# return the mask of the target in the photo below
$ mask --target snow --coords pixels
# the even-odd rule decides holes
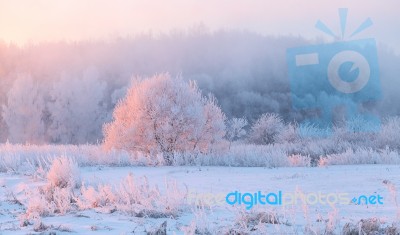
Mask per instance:
[[[130,173],[137,177],[147,177],[151,186],[157,185],[162,193],[166,191],[165,180],[175,180],[180,189],[187,189],[190,195],[196,195],[203,198],[208,207],[198,210],[194,206],[186,208],[176,218],[158,218],[134,217],[118,211],[111,213],[103,208],[97,208],[81,211],[73,211],[61,216],[43,217],[42,223],[51,227],[48,231],[68,230],[81,234],[121,234],[135,232],[140,234],[158,227],[167,220],[167,234],[183,234],[183,226],[189,226],[194,218],[199,225],[202,219],[209,228],[218,229],[225,226],[232,227],[235,219],[241,214],[247,211],[243,208],[233,207],[225,203],[216,203],[212,200],[206,200],[206,196],[212,195],[218,199],[223,201],[226,194],[236,190],[242,192],[276,192],[280,190],[285,193],[300,191],[304,193],[320,192],[325,193],[347,193],[351,196],[366,195],[382,195],[384,204],[380,205],[358,205],[349,203],[344,205],[305,205],[300,202],[294,206],[276,206],[268,205],[262,206],[256,205],[254,210],[272,211],[283,217],[290,225],[278,225],[266,224],[266,230],[272,232],[294,233],[302,234],[308,223],[316,230],[325,226],[325,221],[333,216],[335,220],[336,233],[340,232],[346,222],[357,223],[360,219],[377,218],[386,225],[399,220],[398,214],[400,209],[395,200],[397,192],[389,191],[388,182],[395,186],[400,184],[400,165],[354,165],[352,166],[306,167],[276,168],[244,167],[111,167],[100,166],[80,168],[82,181],[87,185],[107,184],[116,185]],[[0,177],[0,231],[4,234],[18,234],[35,233],[32,225],[21,228],[18,216],[24,212],[24,207],[10,201],[10,192],[14,192],[18,200],[24,201],[24,188],[42,185],[44,181],[34,179],[30,176],[2,173]],[[66,231],[59,234],[70,234]],[[320,218],[323,222],[315,222]]]

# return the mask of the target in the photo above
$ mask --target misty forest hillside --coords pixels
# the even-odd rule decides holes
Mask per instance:
[[[289,82],[286,63],[286,48],[322,43],[322,41],[308,41],[297,36],[273,37],[245,31],[219,31],[211,32],[201,26],[187,31],[172,31],[167,34],[152,35],[151,33],[107,41],[47,42],[20,47],[12,44],[0,43],[0,141],[23,142],[29,139],[35,139],[36,143],[49,142],[66,144],[87,143],[95,143],[102,140],[102,125],[111,120],[113,110],[116,104],[125,94],[133,76],[147,76],[167,72],[173,76],[180,75],[187,80],[195,80],[204,94],[213,93],[227,118],[238,117],[245,117],[251,122],[264,113],[277,113],[286,121],[302,121],[302,113],[293,111],[291,106]],[[400,95],[397,91],[400,86],[400,57],[392,53],[390,49],[380,44],[378,50],[381,80],[383,92],[383,100],[370,106],[384,117],[400,115]],[[10,127],[4,117],[6,113],[15,125]],[[25,124],[25,129],[21,131],[21,123]],[[26,131],[36,136],[28,137]],[[36,123],[43,123],[39,127]]]

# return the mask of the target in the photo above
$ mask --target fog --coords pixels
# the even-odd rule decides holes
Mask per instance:
[[[286,49],[293,47],[322,43],[323,39],[311,41],[300,37],[288,36],[267,36],[253,32],[241,30],[223,30],[211,31],[202,25],[188,30],[177,30],[164,34],[141,34],[109,40],[91,40],[72,42],[45,42],[20,46],[0,42],[0,105],[2,117],[0,121],[0,140],[13,142],[56,143],[95,143],[102,140],[102,124],[111,120],[112,111],[118,99],[123,97],[132,77],[139,76],[150,76],[157,73],[169,72],[173,76],[181,76],[185,79],[197,81],[198,85],[205,95],[209,93],[214,94],[227,117],[245,117],[252,121],[263,113],[270,112],[278,113],[287,121],[300,121],[304,115],[292,109],[286,61]],[[398,90],[400,86],[400,58],[389,47],[378,43],[378,51],[383,99],[371,107],[382,116],[400,115],[400,94]]]

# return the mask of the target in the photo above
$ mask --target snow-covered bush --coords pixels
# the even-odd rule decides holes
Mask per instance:
[[[284,125],[283,121],[277,114],[269,113],[265,113],[258,119],[255,122],[252,126],[247,140],[251,143],[260,145],[271,144],[275,143],[278,139],[279,134],[284,130]]]
[[[126,212],[133,215],[141,217],[146,216],[155,218],[171,216],[176,216],[183,203],[187,193],[179,190],[175,182],[167,181],[166,184],[166,191],[163,195],[156,186],[151,188],[146,177],[136,178],[130,173],[116,188],[117,200],[116,206],[118,210]]]
[[[276,139],[277,142],[280,143],[284,144],[293,143],[300,141],[300,137],[299,133],[298,126],[297,124],[287,123],[289,124],[285,125],[283,129],[279,134]]]
[[[388,147],[395,150],[400,150],[400,117],[390,117],[392,118],[387,118],[384,122],[379,133],[377,140],[376,140],[378,149],[379,148],[383,148]]]
[[[226,135],[228,140],[232,143],[232,142],[237,140],[246,135],[246,130],[243,128],[248,125],[248,122],[246,118],[233,118],[227,121],[227,131]]]
[[[64,214],[72,210],[73,206],[72,201],[74,197],[73,194],[73,188],[80,183],[79,173],[79,169],[76,162],[66,157],[61,157],[53,160],[53,162],[47,174],[47,184],[35,187],[27,192],[28,198],[25,204],[26,208],[25,212],[21,217],[21,224],[26,225],[33,221],[40,219],[41,216],[48,216],[56,214]]]
[[[64,214],[70,211],[73,207],[72,203],[73,197],[73,188],[80,183],[79,173],[79,169],[76,163],[72,160],[66,157],[55,158],[47,175],[47,183],[44,185],[36,187],[27,192],[29,197],[26,203],[26,211],[22,218],[23,223],[29,223],[29,221],[34,220],[43,216],[48,216],[56,214]]]
[[[106,149],[122,149],[134,152],[140,151],[152,156],[161,152],[164,156],[166,164],[171,164],[174,152],[194,152],[209,153],[221,149],[223,145],[225,133],[225,115],[217,105],[214,97],[203,97],[195,82],[188,83],[179,77],[174,79],[167,74],[159,74],[147,79],[134,81],[125,98],[118,103],[113,114],[114,120],[104,126],[104,145]]]
[[[288,157],[289,165],[293,167],[310,167],[311,165],[311,158],[308,156],[304,156],[299,154],[295,154]]]
[[[37,216],[45,216],[53,214],[54,210],[54,204],[48,202],[45,197],[46,196],[41,193],[40,194],[39,188],[35,188],[37,189],[30,191],[29,198],[26,207],[27,208],[24,216],[24,219],[28,220],[32,219]]]
[[[54,159],[47,175],[48,182],[54,187],[64,188],[69,187],[75,187],[80,185],[80,181],[79,168],[77,164],[73,159],[64,156],[59,158]]]
[[[374,142],[378,134],[378,130],[372,130],[368,131],[362,129],[362,123],[360,124],[358,119],[353,119],[351,123],[346,125],[350,125],[350,127],[345,125],[334,126],[332,135],[328,138],[334,143],[339,143],[337,144],[346,143],[353,147],[359,147],[363,148],[368,147],[373,147],[375,143]]]
[[[71,201],[73,197],[71,188],[66,188],[54,187],[48,184],[46,185],[35,188],[29,192],[29,197],[27,203],[26,215],[28,219],[32,219],[32,218],[36,213],[40,216],[48,216],[56,214],[65,214],[71,210],[72,206]]]
[[[117,200],[117,198],[111,185],[103,185],[101,184],[96,187],[92,186],[85,187],[87,186],[83,185],[82,184],[81,191],[81,197],[78,198],[77,203],[78,207],[82,210],[91,208],[104,207],[112,207],[113,205]]]

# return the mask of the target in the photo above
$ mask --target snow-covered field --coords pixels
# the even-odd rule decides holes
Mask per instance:
[[[0,26],[0,234],[141,234],[152,235],[175,234],[239,235],[250,234],[359,235],[400,235],[400,78],[400,48],[394,34],[389,35],[388,25],[398,25],[399,1],[386,1],[351,10],[353,4],[335,4],[331,1],[303,1],[293,12],[284,1],[229,1],[229,5],[215,1],[158,1],[157,5],[136,1],[93,1],[94,4],[41,0],[39,5],[0,1],[1,17]],[[321,37],[311,31],[313,27],[327,35]],[[338,7],[339,19],[328,13]],[[337,21],[340,29],[331,25]]]
[[[57,213],[32,219],[33,222],[21,227],[21,216],[26,212],[27,202],[31,199],[29,191],[46,184],[46,178],[16,173],[0,173],[0,230],[2,234],[22,234],[54,231],[58,234],[78,233],[83,234],[126,234],[131,233],[140,234],[157,230],[167,220],[166,234],[247,234],[340,234],[348,222],[363,229],[367,227],[358,221],[368,219],[372,227],[378,225],[383,229],[400,220],[400,207],[397,187],[400,183],[400,165],[354,165],[348,166],[268,168],[256,167],[188,167],[184,166],[164,167],[109,167],[103,166],[79,167],[80,178],[85,188],[93,187],[91,197],[95,197],[96,190],[102,185],[108,185],[115,189],[122,185],[127,176],[134,180],[137,187],[159,187],[160,198],[168,199],[177,198],[181,201],[163,205],[175,205],[176,213],[161,215],[133,213],[129,210],[121,210],[110,203],[97,204],[85,209],[72,207],[65,214]],[[290,202],[289,193],[307,195],[313,205],[305,203],[299,198],[296,203],[285,205],[254,205],[251,210],[246,210],[244,205],[229,206],[225,201],[225,196],[233,191],[254,193],[258,191],[278,193],[280,190],[285,196],[286,202]],[[381,197],[382,204],[362,203],[358,205],[350,200],[361,195]],[[317,203],[313,203],[312,195],[327,195],[331,203],[339,195],[345,199],[331,204]],[[84,191],[74,188],[74,194],[79,195]]]

